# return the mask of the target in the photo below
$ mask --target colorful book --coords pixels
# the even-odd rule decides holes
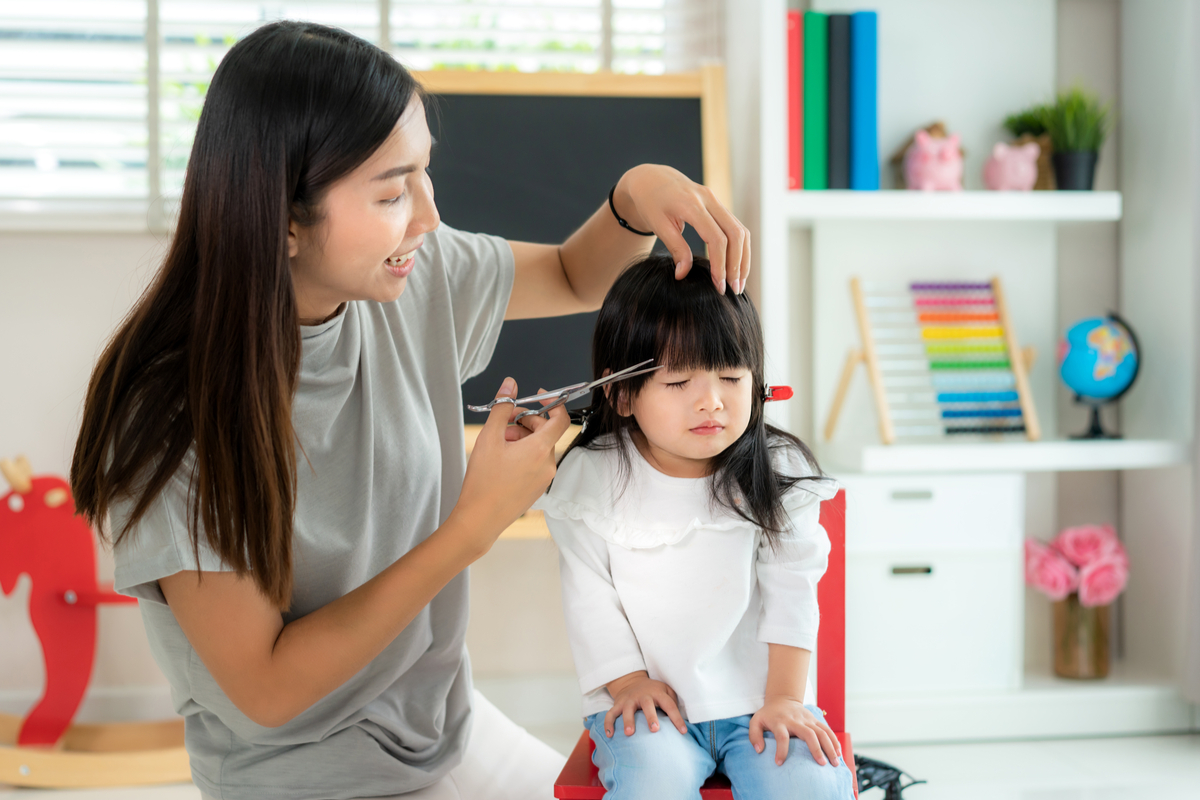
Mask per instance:
[[[829,189],[849,189],[850,182],[850,14],[830,14],[828,20],[828,97],[827,180]]]
[[[878,138],[878,98],[877,13],[872,11],[856,12],[850,17],[850,129],[849,188],[856,190],[878,190],[880,186],[880,168]]]
[[[808,10],[803,17],[803,188],[810,190],[820,190],[828,188],[827,138],[828,134],[828,14]]]
[[[803,114],[802,110],[803,94],[802,34],[803,28],[803,17],[801,11],[787,11],[787,24],[788,72],[787,76],[788,98],[788,162],[789,190],[797,190],[803,188]]]

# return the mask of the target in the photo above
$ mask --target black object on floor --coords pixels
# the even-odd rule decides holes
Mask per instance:
[[[855,762],[857,771],[858,787],[860,794],[867,789],[880,788],[884,789],[884,800],[903,800],[902,792],[913,785],[925,783],[927,781],[914,779],[911,775],[898,768],[886,763],[859,755],[855,755]],[[903,782],[904,777],[908,779],[907,783]]]

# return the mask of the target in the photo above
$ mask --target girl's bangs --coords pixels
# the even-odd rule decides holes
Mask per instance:
[[[748,333],[745,319],[732,304],[717,295],[718,302],[703,304],[706,308],[676,309],[677,313],[662,317],[657,327],[653,351],[656,364],[664,364],[672,371],[707,370],[721,370],[741,368],[755,368],[757,360],[753,338]]]
[[[741,368],[757,369],[760,358],[761,345],[755,333],[758,327],[752,304],[743,296],[719,294],[713,286],[707,269],[695,269],[688,277],[676,285],[666,284],[653,305],[641,309],[654,319],[635,328],[654,331],[650,357],[674,371],[701,370],[719,370]]]
[[[719,293],[712,282],[709,261],[697,256],[688,275],[678,281],[674,276],[675,265],[669,256],[652,255],[630,267],[614,284],[599,314],[593,339],[593,370],[597,379],[609,370],[616,371],[650,360],[673,371],[750,369],[756,382],[762,381],[763,345],[757,313],[748,296]],[[647,373],[616,384],[618,393],[631,397],[637,395],[650,377]]]

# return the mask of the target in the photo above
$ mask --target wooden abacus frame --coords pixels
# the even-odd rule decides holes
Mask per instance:
[[[888,445],[895,443],[896,432],[885,386],[877,347],[860,278],[854,277],[849,283],[862,346],[849,351],[841,373],[823,432],[824,439],[828,441],[832,439],[854,375],[860,362],[866,366],[876,409],[881,440]],[[1032,397],[1028,374],[1037,353],[1032,347],[1021,348],[1016,337],[1000,279],[994,276],[989,282],[998,320],[1004,338],[1027,439],[1034,442],[1041,438],[1041,431]]]

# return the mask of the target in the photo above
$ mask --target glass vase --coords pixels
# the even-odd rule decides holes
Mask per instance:
[[[1077,593],[1072,593],[1066,599],[1053,603],[1054,673],[1060,677],[1076,679],[1104,679],[1109,674],[1109,652],[1110,606],[1085,607],[1080,604]]]

